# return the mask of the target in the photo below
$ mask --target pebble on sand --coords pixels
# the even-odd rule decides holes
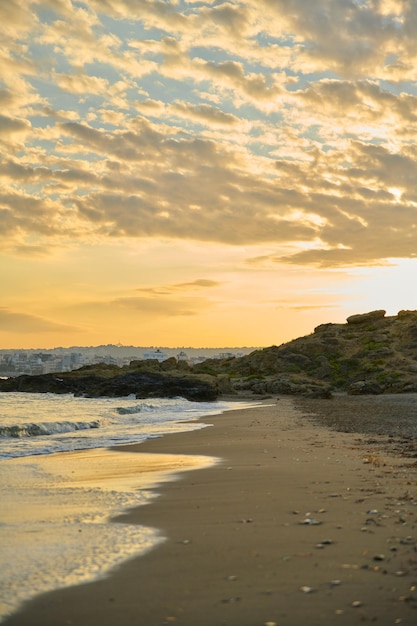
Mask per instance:
[[[320,521],[314,518],[307,518],[300,522],[301,525],[318,525],[322,524],[322,521]]]

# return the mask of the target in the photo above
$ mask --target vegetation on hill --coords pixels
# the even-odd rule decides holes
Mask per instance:
[[[254,351],[246,356],[207,360],[194,366],[172,357],[162,362],[155,360],[136,360],[121,368],[116,365],[101,364],[85,366],[70,372],[32,376],[25,375],[0,381],[0,390],[65,393],[92,396],[111,396],[135,394],[139,397],[170,397],[178,395],[191,399],[212,400],[222,394],[287,394],[308,397],[331,397],[333,392],[340,391],[356,394],[372,394],[417,392],[417,311],[400,311],[397,316],[386,317],[385,311],[379,310],[349,317],[345,324],[321,324],[311,334],[280,345]]]
[[[272,346],[239,358],[220,360],[208,360],[195,367],[194,371],[229,376],[234,391],[247,391],[264,394],[276,393],[323,397],[330,396],[332,391],[346,391],[352,394],[367,394],[417,392],[417,311],[400,311],[397,316],[385,317],[385,311],[373,311],[369,313],[348,317],[346,324],[323,324],[317,327],[312,334],[294,340],[280,346]]]

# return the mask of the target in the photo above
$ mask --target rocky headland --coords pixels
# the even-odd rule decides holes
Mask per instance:
[[[194,371],[227,376],[234,391],[261,394],[285,394],[309,397],[331,397],[332,393],[338,391],[356,395],[417,392],[417,311],[401,311],[395,316],[386,317],[386,311],[378,310],[349,317],[345,324],[326,323],[316,327],[313,333],[278,346],[272,346],[239,358],[206,361],[195,367]]]
[[[211,401],[222,395],[262,396],[273,394],[293,395],[310,398],[330,398],[336,392],[344,392],[353,395],[417,392],[417,311],[401,311],[395,316],[386,316],[386,311],[379,310],[351,316],[343,324],[326,323],[315,328],[313,333],[281,345],[255,351],[246,356],[207,360],[193,367],[172,357],[161,363],[156,360],[137,360],[122,368],[101,364],[58,374],[24,375],[0,381],[0,391],[71,393],[80,396],[123,396],[134,394],[139,398],[181,396],[189,400]]]
[[[138,398],[157,398],[182,397],[191,401],[214,401],[219,396],[219,391],[215,377],[202,374],[196,375],[190,372],[184,372],[180,369],[176,368],[169,371],[161,370],[157,361],[134,361],[131,365],[122,368],[104,364],[83,367],[74,371],[50,374],[32,375],[22,375],[4,380],[0,380],[0,391],[13,391],[37,393],[72,393],[76,396],[93,397],[119,397],[133,394]]]

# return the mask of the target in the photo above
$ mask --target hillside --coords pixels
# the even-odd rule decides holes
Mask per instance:
[[[373,394],[417,392],[417,311],[400,311],[397,316],[386,317],[385,311],[379,310],[349,317],[345,324],[321,324],[311,334],[278,346],[273,346],[239,357],[210,359],[194,366],[173,357],[161,362],[157,360],[135,360],[125,367],[102,364],[85,366],[71,372],[37,375],[23,375],[0,381],[0,391],[70,393],[86,396],[114,396],[135,394],[139,397],[171,397],[179,395],[193,400],[213,400],[220,395],[243,394],[254,395],[286,394],[307,397],[327,398],[338,391],[354,394]]]
[[[193,371],[228,376],[235,392],[251,392],[261,394],[277,393],[315,397],[330,397],[332,391],[346,391],[351,394],[372,394],[417,392],[417,311],[400,311],[397,316],[386,317],[385,311],[374,311],[349,317],[345,324],[323,324],[317,327],[311,335],[302,337],[285,344],[258,350],[246,356],[221,360],[209,360],[195,367]]]

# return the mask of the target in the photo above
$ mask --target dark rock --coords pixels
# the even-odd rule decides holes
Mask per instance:
[[[183,397],[188,400],[199,401],[214,401],[218,396],[219,392],[216,379],[204,376],[174,372],[170,373],[140,370],[107,377],[91,374],[80,375],[78,370],[74,376],[75,372],[29,376],[25,375],[0,381],[0,391],[7,391],[65,393],[72,393],[77,396],[94,397],[118,397],[134,394],[137,398],[160,397]]]
[[[331,391],[328,387],[312,387],[310,391],[303,396],[310,399],[331,399],[334,397]]]
[[[314,328],[314,333],[321,333],[330,329],[335,325],[331,323],[324,323]]]
[[[403,318],[407,317],[409,318],[413,317],[417,319],[417,310],[402,310],[398,312],[398,318]]]
[[[171,358],[161,363],[156,360],[138,360],[122,368],[103,364],[85,367],[73,372],[35,376],[22,376],[0,382],[0,390],[38,391],[84,395],[126,395],[132,393],[142,397],[167,397],[178,395],[191,399],[212,400],[219,394],[278,394],[305,397],[329,397],[333,391],[346,392],[352,395],[391,393],[404,393],[417,391],[417,311],[401,311],[398,316],[385,317],[385,311],[380,310],[349,317],[345,324],[321,324],[312,334],[298,338],[280,346],[273,345],[238,358],[210,359],[192,367],[184,361]]]
[[[384,388],[382,385],[375,383],[371,381],[367,381],[363,380],[364,381],[358,381],[350,385],[347,392],[351,395],[379,395],[384,392]]]
[[[373,322],[384,318],[386,314],[386,310],[376,310],[368,313],[360,314],[353,315],[347,318],[347,324],[361,324],[367,322]]]
[[[304,395],[318,387],[321,395],[323,387],[335,391],[344,391],[355,394],[403,393],[417,387],[417,312],[406,312],[399,316],[386,317],[383,310],[350,317],[346,324],[324,324],[316,328],[314,334],[298,338],[280,346],[271,346],[234,360],[232,364],[211,360],[211,373],[228,373],[234,389],[260,393]]]
[[[416,393],[417,391],[417,382],[408,382],[410,383],[405,383],[402,388],[401,393]]]
[[[221,374],[217,376],[217,383],[218,389],[220,394],[235,394],[236,392],[231,383],[230,377],[226,375],[222,374]]]
[[[176,370],[177,368],[178,363],[176,358],[174,357],[170,357],[160,363],[160,369],[163,371],[169,371]]]

